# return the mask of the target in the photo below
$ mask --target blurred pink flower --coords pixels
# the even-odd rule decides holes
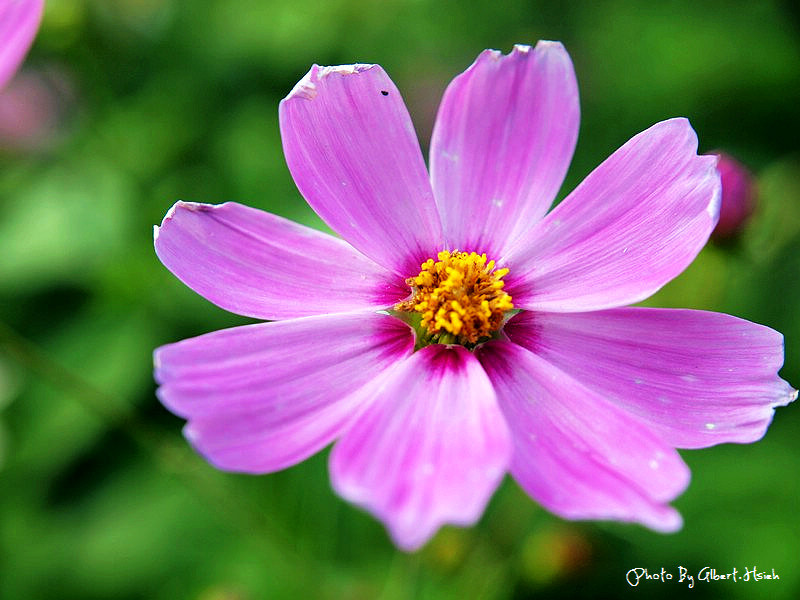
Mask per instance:
[[[729,239],[741,231],[754,210],[756,198],[756,187],[752,175],[746,167],[730,156],[721,152],[715,152],[719,159],[717,167],[720,174],[721,184],[721,197],[719,221],[712,234],[713,238],[719,240]]]
[[[635,136],[600,165],[560,205],[549,211],[572,157],[579,126],[578,89],[571,60],[559,42],[540,42],[535,48],[516,46],[509,56],[488,49],[446,89],[433,130],[428,173],[406,108],[395,85],[378,65],[314,66],[280,104],[280,126],[287,163],[301,194],[341,239],[238,204],[209,205],[178,202],[154,231],[158,258],[189,287],[228,311],[273,321],[223,330],[162,347],[154,353],[160,401],[187,421],[185,436],[215,467],[262,474],[292,466],[337,440],[329,459],[334,490],[381,519],[401,549],[418,549],[445,523],[475,523],[506,471],[540,504],[567,519],[613,519],[640,523],[661,532],[679,529],[682,517],[668,504],[687,487],[690,472],[675,449],[759,440],[770,423],[774,407],[791,402],[796,393],[776,375],[783,362],[783,336],[769,328],[720,313],[624,307],[646,298],[685,269],[704,245],[717,221],[720,185],[714,157],[697,156],[696,135],[685,118],[664,121]]]
[[[68,118],[74,109],[76,98],[73,80],[69,72],[54,66],[41,69],[25,69],[12,79],[4,89],[0,90],[0,150],[33,152],[49,150],[64,135]]]
[[[23,60],[37,32],[42,15],[44,6],[44,0],[0,0],[0,88],[2,88],[14,74]]]

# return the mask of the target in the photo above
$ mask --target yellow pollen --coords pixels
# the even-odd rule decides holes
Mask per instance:
[[[440,251],[437,256],[438,260],[429,259],[422,264],[420,274],[405,281],[413,289],[411,298],[394,306],[397,311],[417,312],[421,314],[421,326],[432,336],[464,344],[474,344],[483,338],[488,338],[501,327],[506,312],[513,309],[512,299],[503,289],[505,283],[501,280],[509,271],[505,268],[495,270],[495,260],[487,261],[487,254],[482,254],[453,251]]]

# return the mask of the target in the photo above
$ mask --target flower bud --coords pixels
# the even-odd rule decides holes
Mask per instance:
[[[719,221],[711,236],[718,241],[731,239],[739,233],[748,220],[754,209],[756,198],[756,186],[752,175],[746,167],[733,158],[723,153],[716,153],[719,158],[717,167],[720,174],[722,190]]]
[[[47,151],[63,138],[67,132],[69,119],[76,106],[76,92],[71,74],[56,66],[50,66],[45,68],[23,69],[0,92],[0,153],[38,152]]]

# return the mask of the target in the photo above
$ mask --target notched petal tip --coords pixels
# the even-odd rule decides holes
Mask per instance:
[[[220,207],[224,206],[229,203],[215,204],[202,203],[179,200],[175,203],[170,212],[174,212],[175,209],[179,208],[197,212],[203,212],[212,211]]]
[[[178,201],[170,207],[162,220],[161,227],[168,221],[172,219],[179,208],[181,209],[182,201]]]
[[[681,514],[671,506],[667,506],[657,520],[648,521],[641,523],[656,532],[666,534],[676,533],[683,528],[683,519]]]
[[[321,79],[332,74],[351,75],[363,72],[379,66],[375,64],[359,63],[353,63],[355,64],[332,66],[328,66],[318,67],[318,79]]]
[[[536,45],[537,48],[550,49],[548,48],[564,50],[563,44],[559,41],[553,40],[539,40]],[[525,47],[530,48],[530,46],[517,45],[514,47]]]
[[[162,220],[161,226],[174,218],[178,210],[181,209],[198,212],[205,211],[210,211],[221,205],[216,205],[178,200],[170,207]]]
[[[776,406],[785,406],[795,401],[798,397],[798,390],[790,387],[785,402],[780,404],[776,404]]]
[[[673,534],[681,530],[684,524],[683,518],[679,511],[670,505],[651,506],[646,512],[628,515],[606,514],[587,515],[582,513],[571,516],[563,513],[559,515],[570,520],[585,521],[616,522],[628,525],[638,525],[660,534]]]
[[[469,70],[474,67],[475,64],[477,64],[483,60],[488,60],[499,61],[504,55],[501,51],[494,49],[484,49],[478,56],[471,67],[466,70]]]
[[[713,155],[702,155],[698,153],[698,147],[699,143],[697,134],[688,118],[684,117],[676,117],[659,122],[650,129],[658,128],[672,129],[675,133],[683,135],[686,143],[686,149],[691,151],[694,155],[692,158],[697,165],[704,165],[705,171],[704,176],[715,181],[714,192],[707,209],[708,214],[713,218],[716,219],[718,215],[721,191],[720,179],[717,167],[718,158]]]
[[[316,97],[317,91],[315,82],[316,76],[319,66],[314,64],[306,75],[300,79],[290,92],[280,103],[282,104],[293,98],[301,98],[310,100]]]
[[[172,205],[167,212],[162,220],[161,225],[154,225],[153,236],[154,244],[158,243],[163,228],[167,226],[176,216],[178,211],[181,209],[192,211],[208,211],[212,210],[216,207],[215,205],[189,202],[179,200]]]
[[[506,58],[522,55],[528,55],[533,48],[532,46],[525,44],[514,44],[511,50],[508,54],[496,49],[485,49],[480,53],[470,68],[472,68],[477,64],[485,60],[491,60],[497,62],[499,62]],[[541,41],[537,43],[537,49],[543,42]]]
[[[704,164],[706,170],[705,177],[714,181],[712,193],[705,211],[716,226],[719,219],[722,199],[722,190],[721,177],[718,168],[718,156],[714,155],[700,155],[697,151],[698,142],[696,133],[687,118],[675,119],[684,121],[685,126],[689,128],[694,144],[695,155],[694,159],[699,164]]]
[[[504,58],[530,54],[531,52],[538,53],[548,51],[559,51],[566,54],[566,50],[561,42],[548,40],[539,40],[534,47],[528,44],[514,44],[510,52],[506,54],[499,50],[495,49],[485,49],[478,57],[477,62],[484,58],[489,58],[496,61],[500,61]]]
[[[196,442],[198,441],[199,437],[197,433],[192,426],[191,422],[186,423],[182,429],[182,433],[186,440],[194,447],[196,447]],[[204,455],[206,459],[213,463],[208,457]]]
[[[322,66],[314,64],[305,76],[297,83],[286,97],[280,102],[282,104],[295,98],[299,98],[307,100],[313,100],[318,95],[317,85],[320,81],[331,74],[348,75],[357,74],[380,66],[375,64],[354,63],[356,64],[332,66]]]
[[[201,203],[179,200],[168,210],[163,219],[161,224],[161,228],[174,219],[179,211],[183,210],[191,212],[201,213],[205,212],[210,213],[238,204],[234,202],[226,202],[218,204]]]
[[[690,143],[695,155],[694,160],[699,164],[704,164],[706,171],[705,176],[715,181],[712,194],[706,209],[708,215],[715,224],[719,217],[721,201],[721,186],[719,173],[717,169],[718,156],[710,155],[702,155],[698,154],[698,137],[688,118],[684,117],[677,117],[660,122],[664,125],[672,127],[676,129],[683,129],[686,140]]]
[[[680,116],[662,120],[650,127],[647,131],[654,133],[662,129],[671,129],[676,134],[682,134],[687,143],[687,150],[690,146],[696,155],[698,144],[698,137],[688,118]]]
[[[533,50],[533,54],[541,56],[545,54],[556,55],[560,56],[562,60],[566,60],[571,66],[571,59],[566,49],[562,43],[558,41],[548,40],[539,40],[533,49],[530,46],[519,45],[515,45],[514,50],[527,54],[532,50]]]
[[[154,225],[153,230],[153,242],[157,245],[161,231],[175,216],[179,208],[183,208],[187,203],[182,201],[178,201],[170,207],[162,220],[161,225]]]

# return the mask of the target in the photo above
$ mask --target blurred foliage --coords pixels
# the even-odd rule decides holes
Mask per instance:
[[[800,383],[800,324],[795,299],[800,291],[800,37],[797,5],[790,2],[631,2],[484,2],[367,0],[48,0],[44,22],[24,71],[49,73],[44,90],[58,109],[27,136],[0,139],[0,462],[0,598],[246,600],[260,598],[438,598],[615,597],[635,592],[661,599],[683,594],[684,584],[651,582],[629,589],[623,577],[630,568],[699,568],[777,570],[781,581],[696,583],[691,598],[800,598],[799,448],[800,418],[795,407],[779,411],[767,437],[757,444],[683,453],[693,472],[693,483],[677,503],[687,525],[671,537],[620,524],[566,523],[542,511],[508,478],[475,528],[446,528],[417,555],[394,551],[379,523],[335,497],[328,484],[325,454],[265,478],[218,473],[190,451],[180,436],[181,422],[158,405],[151,376],[151,351],[160,344],[246,322],[211,305],[184,287],[159,264],[152,249],[151,230],[176,199],[215,203],[234,200],[322,227],[296,191],[282,159],[276,105],[312,64],[382,63],[403,92],[425,148],[439,98],[446,84],[486,46],[508,51],[513,43],[555,38],[564,42],[576,65],[582,96],[581,138],[562,196],[607,155],[635,133],[668,116],[687,115],[698,132],[702,151],[722,148],[758,174],[759,208],[741,237],[732,244],[708,247],[685,273],[648,302],[652,305],[695,307],[729,312],[772,326],[786,335],[785,379]]]

